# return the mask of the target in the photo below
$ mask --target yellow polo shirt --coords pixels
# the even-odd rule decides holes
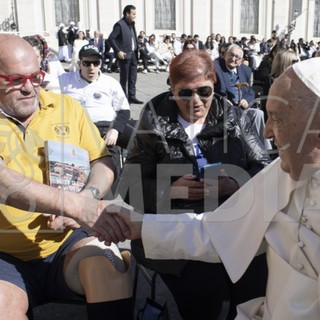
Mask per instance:
[[[48,184],[47,177],[47,167],[44,156],[44,141],[52,140],[76,145],[88,151],[90,161],[109,155],[107,149],[97,130],[85,110],[77,101],[66,95],[61,95],[40,90],[40,107],[26,129],[17,121],[0,113],[0,155],[8,167],[42,183]],[[57,250],[64,240],[70,235],[72,231],[54,231],[47,228],[47,217],[32,211],[32,207],[29,211],[24,211],[0,204],[0,251],[8,253],[22,260],[29,260],[46,257]]]

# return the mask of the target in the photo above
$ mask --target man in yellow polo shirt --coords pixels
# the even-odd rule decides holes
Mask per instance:
[[[130,276],[127,271],[128,256],[123,257],[115,245],[108,247],[97,241],[89,231],[98,231],[90,227],[90,218],[102,210],[97,203],[90,202],[92,198],[100,199],[106,196],[114,180],[114,166],[102,139],[82,106],[70,97],[47,92],[40,88],[44,75],[39,69],[37,58],[32,47],[24,39],[11,35],[0,35],[0,153],[1,161],[0,165],[2,176],[0,180],[1,197],[4,204],[0,204],[0,309],[2,314],[6,314],[6,319],[25,319],[35,306],[54,299],[79,299],[84,294],[87,301],[88,319],[116,318],[131,319],[131,299]],[[45,158],[45,142],[51,140],[61,144],[62,152],[67,143],[88,151],[90,163],[90,174],[83,189],[76,198],[65,192],[53,188],[43,187],[36,183],[48,184],[48,164]],[[62,217],[53,203],[61,200],[66,206],[69,217],[74,216],[80,224],[89,227],[86,231],[74,220]],[[78,200],[84,208],[73,215],[68,203],[64,197],[74,203]],[[28,199],[21,188],[25,188],[25,193],[34,197]],[[90,203],[94,206],[95,213],[91,213]],[[84,217],[86,208],[91,214]],[[97,216],[93,217],[92,222],[97,222]],[[17,198],[18,193],[23,200]],[[58,214],[53,216],[46,213]],[[16,179],[16,184],[11,182]]]

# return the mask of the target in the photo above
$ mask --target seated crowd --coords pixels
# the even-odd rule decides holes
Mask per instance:
[[[162,64],[165,70],[169,72],[169,65],[172,59],[184,50],[188,42],[193,43],[188,45],[200,50],[204,50],[209,53],[210,57],[214,60],[219,57],[219,51],[222,46],[230,44],[237,44],[243,49],[243,63],[249,66],[253,71],[257,70],[264,57],[269,54],[272,48],[276,45],[280,46],[283,50],[293,50],[297,55],[299,60],[303,60],[309,58],[319,55],[320,43],[315,44],[314,40],[306,41],[301,37],[297,42],[293,39],[289,40],[285,35],[280,38],[277,35],[276,31],[272,31],[270,39],[264,39],[258,40],[253,34],[249,39],[244,36],[240,38],[231,35],[227,38],[219,33],[213,33],[206,37],[205,41],[200,40],[199,34],[189,35],[183,33],[178,38],[175,33],[159,35],[152,34],[147,37],[144,31],[140,31],[138,38],[138,44],[139,48],[138,53],[142,73],[147,73],[151,70],[150,66],[154,64],[156,73],[158,73]],[[75,34],[72,43],[72,54],[69,59],[72,63],[69,69],[74,70],[79,46],[79,36],[83,46],[87,42],[97,46],[103,58],[101,70],[108,73],[119,72],[118,60],[114,53],[111,45],[109,39],[104,37],[104,34],[95,29],[93,38],[90,35],[90,31],[86,29],[86,33],[79,31]],[[70,29],[63,28],[67,38],[66,43],[70,46],[68,42]]]

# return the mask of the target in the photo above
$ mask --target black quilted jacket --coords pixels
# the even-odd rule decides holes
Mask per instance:
[[[138,128],[133,145],[130,149],[124,168],[119,189],[122,196],[139,211],[147,213],[167,213],[171,209],[181,209],[181,212],[203,212],[203,201],[174,200],[168,204],[168,200],[170,189],[170,182],[187,173],[198,174],[198,166],[192,144],[180,123],[177,120],[177,112],[178,108],[170,92],[165,92],[152,99],[144,108],[141,114]],[[240,108],[229,106],[224,106],[224,100],[216,97],[213,102],[208,115],[207,124],[197,137],[200,148],[209,163],[221,162],[225,164],[231,164],[242,169],[230,176],[241,185],[271,162],[269,156],[258,136]],[[189,165],[184,168],[181,164]],[[172,176],[171,180],[167,176]]]

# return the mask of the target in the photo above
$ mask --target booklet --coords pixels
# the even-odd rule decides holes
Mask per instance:
[[[47,165],[48,180],[50,185],[51,186],[73,192],[78,192],[82,190],[85,185],[90,173],[90,164],[88,151],[71,144],[54,141],[45,141],[44,151]]]

